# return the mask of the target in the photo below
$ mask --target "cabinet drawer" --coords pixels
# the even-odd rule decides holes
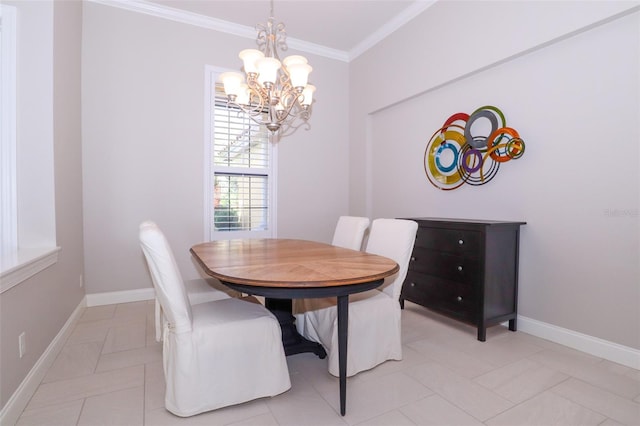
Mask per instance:
[[[419,247],[453,253],[472,255],[478,255],[481,248],[481,234],[478,232],[466,230],[446,229],[442,229],[426,227],[419,227],[416,238],[415,247]]]
[[[456,317],[462,319],[470,321],[474,321],[476,317],[477,309],[478,304],[471,286],[412,271],[409,271],[402,290],[402,298]]]
[[[415,247],[412,254],[409,265],[409,270],[439,277],[448,280],[470,284],[479,280],[480,271],[479,260],[475,257],[459,255],[426,249],[419,247]]]

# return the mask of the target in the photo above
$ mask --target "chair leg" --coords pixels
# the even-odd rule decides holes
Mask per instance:
[[[248,296],[244,296],[240,297],[240,301],[241,300],[257,304],[261,305],[260,301],[255,297],[251,295],[246,295]]]

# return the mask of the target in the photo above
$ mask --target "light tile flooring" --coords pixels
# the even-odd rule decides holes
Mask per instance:
[[[287,358],[293,387],[284,394],[186,418],[173,416],[163,408],[164,383],[160,347],[154,340],[152,301],[88,308],[18,421],[18,425],[265,425],[394,425],[640,425],[640,372],[519,332],[510,332],[504,327],[491,327],[486,343],[477,342],[473,328],[430,313],[424,308],[408,303],[403,313],[404,361],[387,363],[348,379],[347,414],[342,418],[338,413],[338,380],[327,373],[327,362],[307,353]]]

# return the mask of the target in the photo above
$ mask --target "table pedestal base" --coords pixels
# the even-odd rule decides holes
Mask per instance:
[[[319,343],[313,342],[308,340],[298,333],[295,324],[295,318],[292,314],[292,304],[291,299],[275,299],[265,298],[265,305],[276,317],[280,324],[282,332],[282,338],[285,355],[288,356],[301,353],[310,352],[316,354],[320,359],[324,359],[327,355],[325,350]]]

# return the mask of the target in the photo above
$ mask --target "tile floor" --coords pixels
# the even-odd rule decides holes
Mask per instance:
[[[519,332],[514,333],[501,326],[490,328],[486,343],[477,342],[473,328],[430,313],[424,308],[408,303],[403,313],[404,360],[388,362],[348,380],[347,413],[343,418],[338,413],[338,381],[327,373],[326,361],[307,353],[287,358],[293,387],[284,394],[187,418],[175,417],[163,408],[164,384],[160,345],[154,341],[153,302],[138,302],[87,308],[59,355],[19,419],[17,425],[258,425],[262,426],[279,425],[491,425],[640,425],[640,372]]]

